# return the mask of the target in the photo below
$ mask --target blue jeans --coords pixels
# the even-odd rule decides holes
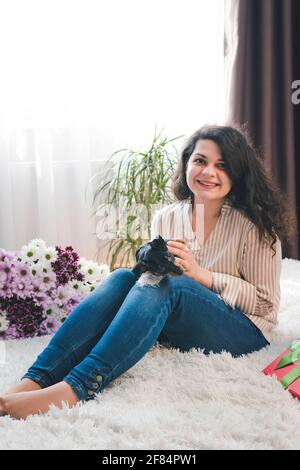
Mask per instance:
[[[64,380],[70,385],[80,400],[91,400],[112,381],[137,363],[157,341],[164,346],[178,349],[183,352],[195,348],[202,348],[205,354],[211,351],[217,353],[226,350],[234,356],[239,356],[262,348],[269,344],[261,332],[246,315],[237,309],[231,309],[214,292],[186,276],[164,276],[157,287],[147,285],[141,286],[136,282],[138,278],[130,269],[120,268],[111,273],[98,287],[78,304],[54,335],[46,348],[39,354],[34,363],[23,377],[31,379],[44,388]]]

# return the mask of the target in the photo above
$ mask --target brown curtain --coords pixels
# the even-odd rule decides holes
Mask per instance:
[[[299,237],[300,205],[300,106],[292,103],[292,83],[296,80],[300,80],[300,0],[225,0],[225,64],[226,62],[228,121],[233,124],[246,125],[254,144],[262,153],[265,165],[270,171],[284,193],[287,194],[298,218],[298,232],[290,243],[283,246],[283,257],[299,259],[300,252]]]

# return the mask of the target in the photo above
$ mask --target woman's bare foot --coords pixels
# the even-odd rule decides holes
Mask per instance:
[[[48,413],[50,404],[52,404],[62,409],[64,401],[69,407],[75,406],[79,401],[79,399],[71,387],[65,382],[61,382],[50,387],[39,390],[14,393],[3,396],[0,400],[0,406],[2,406],[3,412],[10,415],[12,417],[18,419],[26,419],[28,416],[43,413]]]
[[[24,378],[12,388],[6,392],[6,395],[9,395],[13,393],[16,393],[28,391],[40,390],[42,387],[37,383],[30,379],[26,378]]]
[[[7,392],[6,392],[5,396],[8,395],[15,393],[18,393],[26,391],[30,391],[39,390],[41,389],[40,385],[30,379],[24,378],[15,386]],[[5,410],[5,399],[4,397],[0,398],[0,417],[8,414]]]

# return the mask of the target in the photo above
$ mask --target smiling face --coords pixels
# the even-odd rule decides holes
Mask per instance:
[[[188,161],[187,166],[186,175],[187,185],[193,193],[195,197],[195,201],[203,203],[208,202],[213,203],[213,202],[222,204],[231,189],[232,185],[231,180],[226,172],[225,163],[222,158],[219,146],[212,140],[205,139],[197,141],[195,148]]]

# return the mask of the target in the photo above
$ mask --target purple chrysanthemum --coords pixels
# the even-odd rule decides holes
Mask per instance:
[[[70,245],[64,251],[61,247],[57,246],[55,248],[58,254],[57,259],[51,265],[56,275],[57,281],[57,286],[61,285],[65,285],[68,281],[74,280],[83,281],[84,277],[82,273],[79,272],[79,268],[78,263],[79,257],[77,253],[73,249]]]
[[[30,298],[22,299],[18,299],[15,295],[10,299],[1,299],[0,308],[6,311],[6,317],[10,324],[15,330],[15,338],[33,337],[39,334],[39,330],[40,326],[45,319],[45,316],[42,308],[37,306]]]
[[[39,336],[54,333],[77,305],[89,291],[87,288],[90,283],[90,279],[86,279],[86,275],[93,274],[87,270],[79,271],[83,268],[78,255],[70,245],[63,249],[58,246],[47,249],[45,243],[41,240],[33,240],[29,244],[22,247],[21,251],[17,252],[0,249],[0,314],[1,318],[0,339],[12,339]],[[30,252],[34,253],[34,257],[27,256]],[[80,281],[84,284],[80,287]]]

